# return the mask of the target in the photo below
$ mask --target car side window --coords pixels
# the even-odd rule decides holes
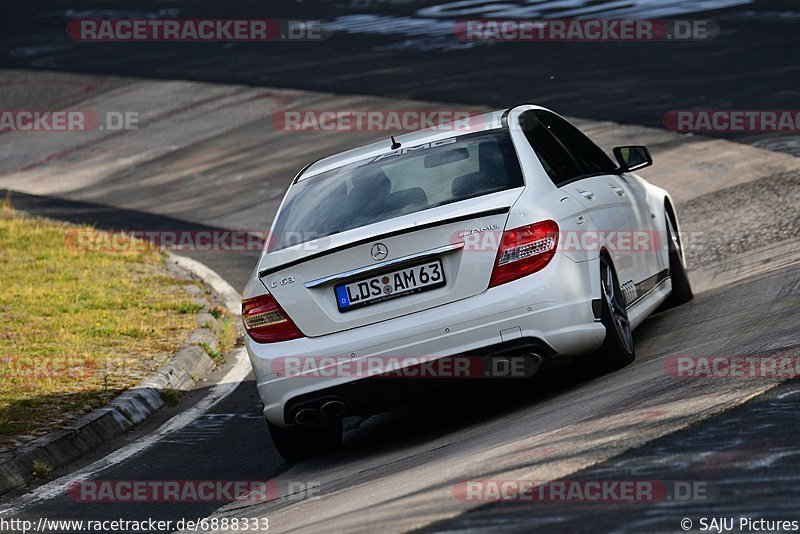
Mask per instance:
[[[562,118],[552,113],[541,111],[537,111],[536,116],[561,142],[570,152],[578,162],[583,170],[582,174],[590,174],[611,173],[615,171],[617,167],[611,159],[599,147],[577,128]]]
[[[560,186],[564,183],[570,181],[584,173],[575,160],[558,140],[551,133],[545,125],[531,112],[525,112],[520,117],[520,125],[525,136],[547,173],[556,186]]]

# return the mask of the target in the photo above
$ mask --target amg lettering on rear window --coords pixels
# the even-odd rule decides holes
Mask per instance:
[[[456,142],[456,138],[448,138],[437,141],[426,143],[412,147],[406,147],[374,157],[368,162],[376,162],[391,157],[402,155],[416,150],[434,148],[451,144]]]

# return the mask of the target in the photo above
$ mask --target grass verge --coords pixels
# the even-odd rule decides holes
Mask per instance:
[[[0,206],[0,448],[12,446],[55,429],[99,406],[140,381],[164,363],[179,347],[195,325],[191,295],[182,287],[194,281],[176,279],[165,266],[165,257],[161,252],[134,247],[130,252],[82,250],[68,236],[93,229],[28,216],[15,212],[5,200]]]

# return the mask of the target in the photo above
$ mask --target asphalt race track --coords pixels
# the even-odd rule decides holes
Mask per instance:
[[[671,0],[589,1],[524,0],[459,2],[410,0],[336,0],[260,3],[241,0],[226,1],[222,16],[216,2],[124,0],[118,2],[54,0],[45,4],[17,2],[6,7],[6,26],[0,41],[0,66],[233,83],[355,94],[366,94],[500,107],[531,101],[556,109],[566,109],[574,116],[661,127],[667,111],[679,109],[795,109],[800,66],[786,55],[800,45],[796,25],[800,17],[800,9],[793,0]],[[327,40],[314,42],[227,43],[104,43],[101,52],[96,44],[71,41],[63,29],[72,20],[82,18],[215,18],[242,18],[312,19],[326,21],[333,35]],[[720,34],[709,41],[588,43],[584,42],[492,43],[462,42],[453,35],[454,20],[493,16],[497,18],[569,18],[708,19],[719,27]],[[784,150],[798,151],[796,137],[738,133],[739,138]]]
[[[289,465],[273,449],[251,375],[222,400],[178,431],[160,437],[142,451],[90,476],[91,480],[271,480],[281,491],[277,501],[232,503],[80,502],[60,489],[30,487],[0,497],[0,515],[10,507],[17,518],[165,520],[268,517],[275,532],[531,532],[681,532],[683,518],[698,532],[700,517],[799,520],[800,460],[798,449],[800,379],[677,377],[670,370],[676,356],[800,356],[800,321],[800,173],[796,158],[730,143],[706,145],[695,139],[660,138],[655,130],[626,129],[592,121],[586,128],[615,137],[650,136],[663,155],[656,183],[678,188],[678,209],[689,229],[720,232],[689,255],[697,295],[690,304],[652,316],[634,333],[638,357],[632,365],[602,377],[587,377],[570,368],[544,371],[531,380],[449,389],[421,397],[417,403],[364,419],[348,418],[343,448],[324,457]],[[98,97],[120,97],[134,82],[104,76],[117,75],[241,84],[332,92],[337,96],[297,95],[298,101],[315,103],[344,95],[409,98],[494,107],[532,100],[572,116],[659,127],[667,110],[687,108],[798,109],[800,66],[786,57],[799,43],[800,7],[788,0],[680,2],[538,2],[547,16],[572,17],[566,6],[600,5],[596,16],[612,16],[612,4],[626,4],[618,17],[712,18],[722,34],[709,43],[553,43],[465,46],[430,23],[459,17],[413,0],[343,0],[285,3],[268,7],[250,2],[225,2],[225,17],[323,18],[339,32],[321,43],[221,44],[168,43],[87,45],[68,40],[62,28],[71,18],[161,16],[196,18],[222,16],[213,2],[69,2],[57,0],[42,6],[20,3],[7,6],[8,18],[0,43],[0,67],[93,74]],[[176,147],[114,167],[97,157],[98,152],[151,151],[133,132],[114,141],[98,136],[56,157],[59,140],[35,138],[36,144],[0,133],[0,188],[13,189],[12,205],[29,213],[111,229],[197,230],[268,225],[287,178],[313,157],[359,144],[376,135],[361,133],[323,138],[263,135],[263,124],[242,119],[251,109],[230,105],[231,123],[208,137],[190,137],[207,126],[166,110],[179,126],[141,130],[159,140],[174,136]],[[492,502],[459,498],[459,485],[468,480],[656,481],[665,486],[703,488],[684,500],[673,495],[646,502]],[[178,406],[164,409],[139,428],[53,476],[59,481],[154,435],[163,423],[203,401],[230,368],[221,368]],[[239,291],[257,260],[253,254],[186,254],[215,270]],[[799,155],[796,135],[718,135],[723,138]],[[233,98],[256,101],[238,87],[202,87],[217,93],[205,99],[222,109]],[[260,184],[253,201],[214,186],[234,175],[246,185]],[[136,96],[188,91],[166,82],[136,89]],[[191,168],[205,155],[222,163],[212,173]],[[410,19],[423,20],[425,31],[389,32]],[[695,186],[684,181],[704,172],[715,177]],[[196,117],[213,117],[201,105],[186,105]],[[727,149],[731,168],[710,159]],[[40,87],[41,99],[63,96]],[[363,101],[344,96],[341,107]],[[81,99],[70,94],[63,99],[70,105]]]
[[[140,455],[100,474],[97,480],[277,480],[283,490],[290,482],[319,483],[323,500],[304,501],[298,496],[271,503],[236,503],[221,512],[223,516],[268,516],[277,531],[285,520],[295,528],[368,531],[389,523],[395,531],[420,526],[460,503],[453,496],[453,486],[468,476],[490,479],[500,473],[526,473],[522,479],[555,480],[570,475],[569,480],[673,480],[701,482],[714,488],[707,500],[678,504],[673,502],[599,504],[489,503],[426,527],[431,532],[467,530],[483,528],[515,530],[557,526],[574,531],[673,531],[682,516],[745,514],[760,517],[793,517],[800,466],[795,448],[797,381],[789,382],[734,409],[673,433],[705,415],[732,407],[774,384],[763,380],[678,379],[665,374],[666,359],[675,354],[751,354],[785,352],[796,355],[800,269],[796,265],[698,295],[688,306],[652,317],[636,333],[637,363],[609,376],[587,381],[559,371],[540,375],[533,382],[483,390],[449,391],[429,399],[434,407],[419,404],[361,421],[352,420],[341,452],[289,467],[272,451],[252,382],[247,380],[228,398],[184,429],[164,439]],[[219,504],[83,503],[64,494],[26,507],[19,517],[171,519],[206,516]],[[131,227],[165,226],[164,220],[76,203],[17,195],[14,203],[21,209],[68,220],[95,221],[99,227]],[[243,257],[220,271],[228,277],[246,276],[251,259]],[[154,420],[120,442],[136,442],[159,422]],[[619,457],[613,453],[627,447],[635,448]]]

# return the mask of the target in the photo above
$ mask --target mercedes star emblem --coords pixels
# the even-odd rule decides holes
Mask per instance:
[[[388,248],[383,243],[377,243],[371,247],[371,255],[374,260],[378,261],[384,259],[388,256]]]

